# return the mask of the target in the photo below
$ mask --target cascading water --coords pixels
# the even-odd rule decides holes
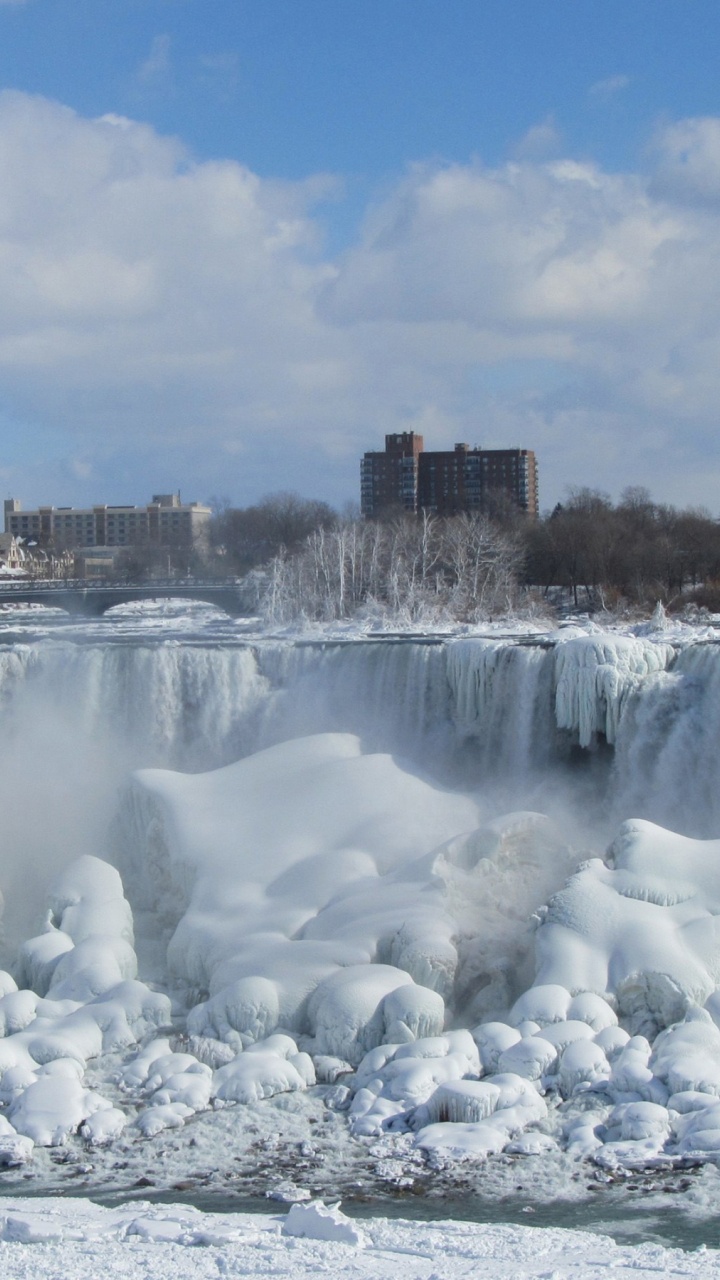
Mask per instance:
[[[597,743],[614,745],[614,764],[604,782],[614,819],[632,814],[658,819],[694,834],[720,830],[720,803],[716,794],[713,748],[720,725],[720,646],[708,643],[679,646],[634,637],[561,635],[553,639],[468,638],[383,638],[319,642],[268,640],[223,644],[193,641],[77,643],[58,638],[0,648],[0,705],[3,711],[3,752],[34,774],[41,760],[48,777],[54,768],[47,749],[56,725],[73,752],[105,759],[116,779],[129,769],[154,765],[193,771],[214,768],[288,738],[329,731],[356,732],[366,749],[386,751],[405,759],[449,785],[506,787],[518,802],[571,755],[576,760],[592,754]]]
[[[720,737],[720,645],[714,642],[696,643],[680,650],[670,669],[650,676],[637,687],[628,701],[618,727],[615,756],[614,812],[621,817],[631,814],[648,818],[679,832],[699,837],[714,837],[720,830],[720,795],[717,754]]]

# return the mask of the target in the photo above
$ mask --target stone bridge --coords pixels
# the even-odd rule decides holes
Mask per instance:
[[[248,616],[251,612],[240,584],[222,580],[214,581],[186,580],[178,581],[168,580],[139,584],[100,583],[84,580],[54,581],[16,581],[0,583],[0,605],[10,603],[23,604],[32,603],[64,609],[70,614],[98,618],[114,605],[138,601],[160,600],[169,598],[201,601],[213,604],[235,617]]]

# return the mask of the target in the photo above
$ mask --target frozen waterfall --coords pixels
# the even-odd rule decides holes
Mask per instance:
[[[505,787],[516,801],[563,771],[571,786],[588,776],[613,822],[629,815],[647,817],[693,835],[713,835],[720,829],[720,812],[713,751],[720,726],[720,647],[710,640],[668,643],[665,639],[601,633],[581,634],[575,628],[541,637],[394,637],[323,641],[261,639],[223,644],[165,639],[152,643],[46,640],[0,647],[0,704],[2,708],[4,753],[24,775],[56,764],[60,738],[78,762],[103,759],[115,780],[132,767],[163,766],[194,772],[229,763],[266,746],[308,733],[348,732],[357,734],[366,750],[390,751],[446,785]]]

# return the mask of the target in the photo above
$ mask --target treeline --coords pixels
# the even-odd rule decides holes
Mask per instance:
[[[295,554],[280,553],[271,561],[262,597],[263,610],[271,621],[286,621],[302,615],[322,621],[354,616],[367,609],[386,612],[401,620],[416,621],[444,616],[471,620],[507,613],[516,602],[523,557],[520,542],[512,532],[502,530],[483,517],[464,515],[445,520],[423,515],[397,518],[388,522],[349,520],[315,530]]]
[[[255,567],[263,570],[256,578],[259,608],[273,621],[285,621],[301,615],[326,620],[353,616],[364,609],[380,611],[409,620],[443,616],[460,620],[478,620],[514,610],[566,605],[588,610],[633,608],[652,609],[658,601],[677,608],[691,600],[720,608],[720,526],[707,511],[694,508],[682,510],[655,502],[644,488],[627,489],[616,505],[603,493],[585,488],[571,491],[565,501],[534,522],[505,500],[494,503],[491,516],[465,515],[442,519],[424,512],[417,517],[400,512],[372,522],[351,513],[341,516],[326,504],[286,493],[271,495],[246,509],[220,508],[213,523],[211,554],[215,569],[242,575]]]
[[[284,491],[267,495],[251,506],[244,508],[233,508],[228,499],[218,498],[211,499],[214,514],[210,534],[210,552],[217,566],[229,574],[241,575],[258,566],[265,565],[278,553],[294,553],[316,530],[336,527],[342,517],[324,501],[305,499],[296,493]]]
[[[538,587],[547,596],[553,587],[564,587],[576,606],[615,608],[624,603],[652,607],[659,599],[665,606],[682,605],[692,595],[699,604],[713,603],[720,578],[720,524],[703,508],[678,509],[668,505],[655,503],[645,488],[627,488],[616,505],[602,492],[585,488],[571,491],[569,498],[546,517],[526,524],[521,536],[525,554],[524,585]]]

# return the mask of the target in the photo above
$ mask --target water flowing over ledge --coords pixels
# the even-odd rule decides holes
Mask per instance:
[[[219,766],[289,737],[331,731],[356,733],[367,750],[391,751],[449,785],[498,787],[510,801],[526,799],[540,780],[574,772],[579,783],[583,765],[593,773],[592,789],[617,821],[626,816],[645,816],[697,836],[720,831],[720,795],[715,784],[713,745],[720,729],[720,644],[612,634],[559,633],[537,639],[494,637],[299,642],[266,640],[229,645],[167,640],[160,643],[68,643],[62,639],[0,648],[0,704],[3,708],[5,750],[42,760],[55,725],[79,745],[116,758],[118,777],[129,767],[160,765],[195,771]]]

